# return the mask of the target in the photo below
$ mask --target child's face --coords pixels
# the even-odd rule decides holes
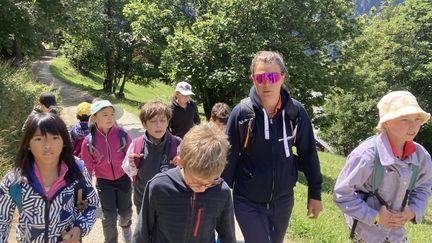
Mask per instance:
[[[219,185],[223,182],[223,179],[219,177],[214,179],[203,179],[196,176],[192,173],[185,172],[184,168],[183,170],[182,169],[183,173],[184,180],[187,186],[193,191],[197,193],[203,192],[209,188]]]
[[[30,141],[29,148],[35,159],[36,163],[58,163],[63,147],[63,141],[61,136],[48,133],[44,137],[42,134],[39,128],[38,128],[33,136]]]
[[[168,121],[167,117],[163,114],[160,114],[155,116],[151,119],[146,121],[143,125],[146,130],[148,134],[157,139],[161,139],[164,135],[168,126]]]
[[[279,66],[275,63],[257,63],[254,70],[254,74],[251,77],[256,88],[257,95],[258,95],[262,103],[269,99],[273,99],[275,97],[279,97],[280,93],[281,86],[282,86],[285,76],[286,75],[282,74],[281,79],[274,83],[271,83],[270,80],[266,79],[263,83],[257,83],[259,82],[255,79],[254,75],[258,74],[271,73],[281,73],[281,70]]]
[[[410,115],[403,116],[386,122],[384,124],[386,131],[394,143],[401,143],[407,141],[412,141],[415,137],[420,129],[423,120],[421,114],[414,114]]]
[[[106,107],[97,112],[96,114],[92,116],[93,121],[96,123],[98,128],[101,129],[110,129],[115,123],[115,115],[113,107]]]

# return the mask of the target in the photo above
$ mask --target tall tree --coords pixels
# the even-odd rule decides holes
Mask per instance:
[[[233,104],[246,95],[251,85],[249,66],[254,53],[260,50],[274,50],[279,52],[285,57],[285,61],[288,68],[288,81],[290,93],[305,104],[308,111],[312,116],[312,107],[321,105],[333,82],[340,66],[337,58],[342,42],[356,33],[357,23],[353,15],[353,5],[351,1],[341,1],[329,0],[319,1],[309,0],[305,1],[281,0],[257,1],[249,0],[227,1],[210,1],[206,1],[205,13],[198,12],[196,20],[191,27],[177,26],[173,36],[168,38],[168,47],[163,54],[161,68],[172,82],[187,81],[196,87],[197,93],[196,98],[203,103],[206,115],[209,116],[211,107],[215,102],[222,101]]]
[[[352,51],[352,60],[348,61],[354,72],[351,78],[352,83],[345,84],[344,92],[335,92],[334,96],[330,99],[324,108],[324,112],[328,117],[326,124],[321,127],[322,134],[336,147],[345,154],[351,151],[355,146],[360,141],[373,133],[378,120],[376,105],[379,99],[388,92],[392,90],[408,90],[416,96],[421,106],[427,111],[432,111],[432,62],[431,58],[432,54],[432,2],[428,0],[408,0],[401,5],[385,7],[381,12],[371,19],[370,23],[365,29],[364,33],[355,40]],[[429,149],[432,149],[432,129],[430,122],[423,127],[417,139]]]
[[[25,57],[35,57],[41,54],[43,48],[42,43],[53,41],[55,38],[54,34],[57,27],[61,20],[58,14],[63,9],[63,5],[57,1],[42,0],[38,1],[26,1],[2,0],[0,10],[0,59],[6,60],[13,59],[16,64],[21,63]]]

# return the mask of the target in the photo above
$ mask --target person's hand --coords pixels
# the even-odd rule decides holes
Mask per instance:
[[[62,234],[62,239],[61,243],[78,243],[80,239],[81,231],[82,230],[78,227],[73,227],[71,230]]]
[[[144,154],[140,153],[142,154],[131,153],[128,155],[128,159],[129,165],[130,167],[134,167],[134,168],[136,167],[135,162],[135,158],[140,158],[144,156]]]
[[[380,209],[379,212],[379,219],[378,224],[380,224],[390,228],[399,228],[404,225],[402,223],[403,218],[401,214],[392,212],[389,210],[383,205]]]
[[[308,210],[307,214],[308,218],[313,219],[319,218],[318,217],[323,208],[322,203],[320,200],[313,199],[309,199],[307,210],[308,208]]]
[[[397,228],[401,228],[402,227],[408,222],[415,218],[416,215],[415,214],[409,207],[405,207],[403,212],[397,213],[399,217],[395,218],[394,222],[397,226]]]

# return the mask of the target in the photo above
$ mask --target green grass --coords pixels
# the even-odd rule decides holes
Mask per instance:
[[[125,89],[125,96],[123,99],[119,99],[111,95],[107,95],[102,91],[103,87],[103,74],[92,71],[84,75],[74,69],[72,66],[64,56],[60,56],[53,61],[50,67],[54,76],[70,84],[81,87],[81,88],[90,92],[94,96],[108,99],[115,103],[120,105],[128,111],[136,115],[139,115],[139,108],[141,104],[151,101],[161,101],[165,103],[169,103],[173,94],[174,94],[175,88],[157,80],[153,80],[149,85],[145,86],[129,82],[126,82]],[[202,120],[206,119],[203,117],[204,112],[201,104],[199,110]]]
[[[319,218],[315,220],[308,219],[306,215],[307,188],[305,177],[301,174],[295,190],[295,204],[286,238],[288,242],[308,243],[313,242],[351,242],[348,238],[348,228],[341,212],[333,202],[332,197],[333,187],[339,173],[345,162],[345,157],[327,153],[320,152],[321,169],[324,177],[323,191],[322,198],[324,209]],[[70,83],[80,86],[88,90],[97,96],[108,98],[115,103],[119,103],[127,110],[136,114],[138,113],[138,104],[153,100],[159,100],[165,102],[169,102],[170,98],[175,89],[156,80],[150,86],[142,86],[130,83],[126,83],[125,99],[116,100],[114,96],[106,96],[100,91],[102,88],[102,75],[92,72],[89,74],[92,78],[84,76],[74,70],[68,63],[64,57],[59,57],[53,61],[51,68],[55,76]],[[419,225],[408,224],[408,239],[412,242],[428,242],[430,238],[430,231],[432,223],[432,202],[430,202],[428,213],[423,224]],[[202,105],[199,110],[202,114]]]
[[[348,227],[341,212],[333,202],[332,197],[333,188],[338,175],[344,164],[346,159],[344,157],[328,153],[320,152],[319,156],[321,164],[321,168],[324,179],[322,198],[324,209],[317,220],[308,219],[306,215],[307,211],[306,207],[307,195],[307,190],[306,181],[303,175],[299,176],[299,181],[295,189],[295,203],[286,238],[289,242],[309,243],[312,242],[350,242]],[[430,233],[432,222],[432,201],[429,201],[429,206],[428,211],[422,224],[416,225],[409,223],[407,228],[409,242],[429,242],[431,238]]]

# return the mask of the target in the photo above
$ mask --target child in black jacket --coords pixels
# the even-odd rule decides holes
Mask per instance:
[[[221,243],[236,243],[234,224],[233,207],[230,189],[220,176],[226,164],[227,151],[229,147],[227,137],[215,126],[199,125],[192,128],[186,135],[180,146],[180,156],[176,159],[179,166],[157,175],[147,183],[142,206],[133,238],[133,243],[180,242],[215,242],[215,229],[218,233]]]

